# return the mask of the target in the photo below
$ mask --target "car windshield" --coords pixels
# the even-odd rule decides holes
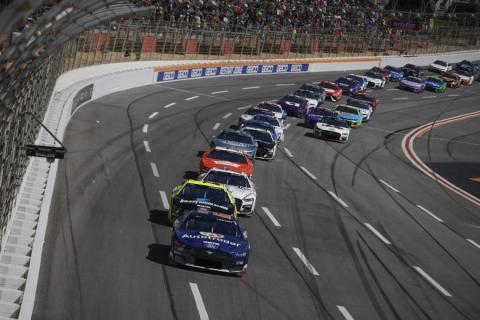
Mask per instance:
[[[218,139],[230,141],[234,141],[240,143],[249,144],[253,144],[253,143],[250,137],[238,133],[232,132],[223,132],[216,138]]]
[[[363,82],[363,78],[353,75],[349,75],[349,78],[355,81]]]
[[[346,122],[340,120],[333,117],[329,117],[331,118],[327,118],[322,122],[328,125],[330,125],[338,127],[343,127],[347,128],[348,126]]]
[[[311,114],[320,115],[332,115],[333,113],[332,111],[321,108],[316,108],[312,109],[309,113]]]
[[[303,97],[310,99],[318,99],[320,95],[311,91],[301,90],[297,90],[295,93],[295,95]]]
[[[439,60],[436,60],[434,63],[434,64],[442,66],[447,66],[447,63],[443,61]]]
[[[257,107],[261,109],[263,109],[271,111],[276,113],[280,113],[282,112],[282,108],[280,106],[272,104],[264,103],[260,103]]]
[[[369,72],[365,73],[368,74],[366,75],[372,78],[379,79],[383,79],[383,76],[380,74],[373,72]]]
[[[259,114],[266,114],[268,111],[258,109],[254,108],[252,108],[248,110],[247,111],[245,114],[253,116]]]
[[[285,101],[286,101],[294,103],[300,104],[304,103],[304,100],[301,98],[294,96],[288,96],[283,99]]]
[[[188,217],[183,224],[181,229],[184,230],[213,233],[222,235],[230,237],[234,237],[238,238],[241,237],[241,233],[237,225],[232,222],[228,222],[222,219],[210,216],[194,216],[196,215]]]
[[[322,88],[318,87],[319,86],[305,84],[300,87],[300,90],[303,90],[315,92],[321,92],[323,91]]]
[[[263,131],[250,129],[245,129],[245,131],[249,133],[253,136],[255,140],[261,141],[269,143],[273,143],[273,139],[271,135],[267,131]]]
[[[330,83],[324,82],[325,83],[321,83],[321,86],[328,89],[336,90],[337,88],[336,86]]]
[[[253,118],[255,120],[266,122],[274,126],[279,127],[280,125],[279,121],[275,118],[263,115],[258,115]]]
[[[198,199],[205,199],[210,201],[214,203],[231,203],[227,193],[223,189],[210,187],[209,186],[193,184],[188,184],[182,192],[182,197],[193,200]]]
[[[349,113],[354,114],[358,114],[358,111],[355,109],[350,107],[344,106],[339,106],[334,110],[341,112]]]
[[[250,184],[248,180],[245,176],[231,173],[222,171],[212,171],[205,177],[204,181],[227,185],[232,186],[244,188],[251,188]]]
[[[422,80],[414,77],[409,77],[405,80],[412,82],[419,83],[419,84],[422,83]]]
[[[352,81],[349,80],[345,78],[340,78],[336,81],[337,82],[335,83],[348,85],[352,84]]]
[[[215,149],[211,151],[210,151],[208,155],[209,158],[226,161],[238,163],[247,164],[247,161],[245,157],[241,154],[235,152],[231,152],[226,150],[221,150]]]

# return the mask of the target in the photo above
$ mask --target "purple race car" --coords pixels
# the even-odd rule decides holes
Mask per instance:
[[[292,95],[288,95],[279,100],[278,104],[280,104],[287,114],[292,116],[301,117],[305,115],[307,113],[308,109],[308,103],[306,99]]]
[[[304,126],[309,128],[313,128],[317,122],[321,121],[323,118],[328,117],[335,117],[336,115],[334,111],[324,108],[320,107],[316,107],[309,110],[307,114],[305,116],[304,122]]]
[[[410,76],[400,81],[399,87],[400,89],[412,91],[418,93],[423,92],[425,89],[425,81],[420,78]]]

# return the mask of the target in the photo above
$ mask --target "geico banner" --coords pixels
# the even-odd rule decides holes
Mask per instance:
[[[263,65],[254,65],[232,66],[204,67],[188,69],[168,71],[159,71],[157,77],[157,82],[187,79],[191,79],[205,77],[227,76],[234,75],[260,74],[279,73],[284,73],[307,72],[309,68],[309,64],[267,64]]]

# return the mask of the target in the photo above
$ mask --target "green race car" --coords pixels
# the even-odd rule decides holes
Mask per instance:
[[[446,91],[447,85],[446,81],[438,77],[432,76],[431,76],[425,79],[425,89],[433,91],[437,93],[442,93]]]

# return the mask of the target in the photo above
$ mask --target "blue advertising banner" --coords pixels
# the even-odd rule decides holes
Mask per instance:
[[[284,73],[307,72],[309,68],[309,64],[266,64],[264,65],[254,65],[232,66],[206,67],[169,71],[159,71],[157,77],[157,82],[187,79],[192,79],[206,77],[226,76],[235,75],[261,74],[280,73]]]

